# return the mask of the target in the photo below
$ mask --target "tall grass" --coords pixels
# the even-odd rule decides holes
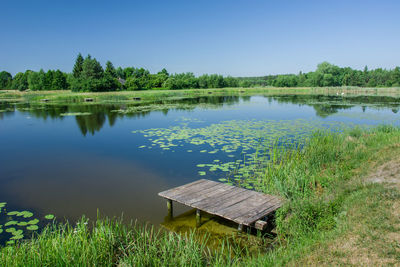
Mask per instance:
[[[276,148],[270,149],[269,162],[262,167],[262,171],[257,177],[252,178],[254,187],[258,191],[280,195],[287,202],[277,213],[276,220],[279,237],[285,240],[295,240],[308,235],[314,231],[323,231],[333,229],[336,225],[336,217],[339,213],[347,192],[339,190],[342,184],[354,176],[356,170],[366,163],[377,150],[389,145],[394,142],[400,142],[400,129],[392,126],[381,126],[368,130],[356,128],[340,133],[336,133],[325,131],[317,131],[307,140],[302,148],[296,147]]]
[[[116,219],[97,219],[94,225],[90,225],[89,221],[83,217],[74,227],[70,223],[49,225],[39,234],[35,234],[30,240],[26,240],[13,245],[0,248],[0,266],[204,266],[211,265],[216,266],[220,265],[224,266],[238,263],[240,259],[239,255],[243,255],[243,250],[226,242],[222,242],[222,246],[216,251],[209,250],[205,245],[207,241],[207,235],[201,238],[193,232],[183,236],[172,232],[167,232],[150,226],[134,224],[127,225]]]
[[[360,173],[360,169],[367,169],[368,163],[378,152],[400,144],[400,129],[390,126],[382,126],[369,130],[355,129],[343,133],[321,132],[314,133],[301,148],[297,147],[275,148],[270,150],[268,165],[257,165],[257,177],[251,181],[258,191],[280,195],[286,202],[276,215],[277,236],[276,249],[252,258],[249,253],[238,250],[227,242],[215,251],[211,251],[204,245],[206,240],[200,240],[192,234],[182,236],[172,233],[156,230],[152,227],[122,224],[119,220],[98,219],[93,227],[89,227],[88,221],[83,218],[77,225],[65,224],[50,225],[30,240],[6,247],[0,248],[0,266],[239,266],[258,266],[285,265],[307,252],[307,248],[316,242],[322,236],[337,227],[338,219],[343,214],[344,204],[354,191],[364,188],[361,183],[351,187],[344,185]]]

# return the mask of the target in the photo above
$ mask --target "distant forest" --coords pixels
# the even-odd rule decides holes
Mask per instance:
[[[342,68],[327,62],[320,63],[314,72],[294,74],[271,75],[259,77],[234,77],[215,74],[205,74],[197,77],[191,72],[176,74],[171,74],[165,69],[153,74],[144,68],[124,67],[115,68],[109,60],[104,69],[98,61],[89,55],[85,59],[80,53],[76,58],[72,73],[65,73],[59,70],[37,71],[29,70],[17,73],[14,77],[6,71],[0,72],[0,89],[14,89],[22,91],[28,90],[63,90],[68,89],[79,92],[95,92],[152,89],[182,89],[238,87],[321,87],[344,86],[373,87],[400,87],[400,66],[390,70],[379,68],[370,71],[366,66],[363,70],[355,70],[349,67]]]

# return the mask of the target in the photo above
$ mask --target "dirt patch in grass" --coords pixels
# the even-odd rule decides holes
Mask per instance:
[[[381,196],[367,197],[366,202],[358,206],[356,205],[349,210],[349,230],[341,237],[332,242],[328,247],[328,258],[332,259],[328,264],[346,264],[358,266],[400,266],[400,160],[399,156],[375,168],[375,171],[368,175],[365,181],[366,187],[369,184],[382,184],[384,188],[378,191]]]
[[[400,190],[400,157],[399,157],[384,164],[378,167],[376,171],[370,175],[369,176],[366,180],[366,182],[375,183],[382,183],[389,187],[395,187]]]
[[[385,150],[380,152],[376,161],[369,162],[369,169],[374,171],[371,172],[362,179],[362,186],[354,187],[354,198],[347,209],[345,218],[339,223],[343,229],[337,231],[337,236],[333,235],[332,241],[323,242],[315,246],[307,256],[298,261],[297,264],[311,266],[348,266],[400,266],[400,156],[395,155],[399,149],[399,144],[390,145],[390,152]],[[359,175],[364,171],[358,170]]]

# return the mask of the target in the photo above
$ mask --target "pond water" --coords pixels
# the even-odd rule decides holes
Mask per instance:
[[[164,200],[157,196],[158,192],[202,178],[225,181],[234,171],[236,179],[247,172],[243,164],[259,146],[278,141],[291,143],[319,128],[337,130],[356,125],[375,125],[385,123],[399,125],[400,99],[388,97],[351,97],[307,95],[268,96],[257,95],[253,96],[216,96],[182,99],[164,103],[158,102],[144,106],[137,103],[123,104],[56,104],[0,103],[0,226],[0,236],[13,234],[5,231],[7,221],[27,221],[37,218],[40,226],[46,222],[45,214],[53,214],[60,220],[76,221],[84,214],[91,219],[96,218],[98,209],[103,216],[122,216],[127,220],[136,219],[140,222],[149,222],[156,225],[164,221],[167,214]],[[18,216],[6,215],[11,211],[32,211],[33,216]],[[179,206],[175,209],[176,214],[187,211],[185,207]]]

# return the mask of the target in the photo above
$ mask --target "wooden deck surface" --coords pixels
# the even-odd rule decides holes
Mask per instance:
[[[161,197],[184,204],[193,208],[234,221],[240,225],[252,226],[258,220],[266,216],[277,209],[282,205],[282,201],[278,197],[257,192],[229,185],[222,183],[204,179],[201,179],[194,182],[170,189],[159,193]]]

